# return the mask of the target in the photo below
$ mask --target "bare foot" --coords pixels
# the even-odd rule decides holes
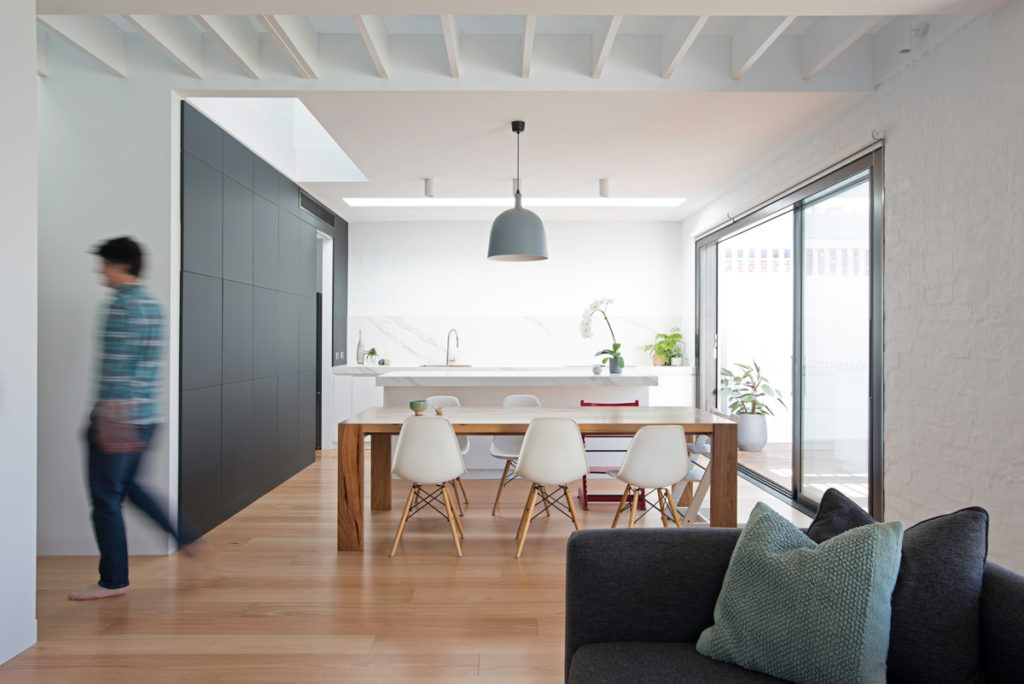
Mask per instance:
[[[104,588],[97,584],[93,584],[80,591],[73,592],[68,594],[68,600],[81,601],[108,598],[120,596],[125,594],[127,588],[123,587],[115,589]]]

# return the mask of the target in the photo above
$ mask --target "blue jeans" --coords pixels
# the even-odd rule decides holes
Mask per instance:
[[[95,427],[92,423],[87,431],[88,453],[88,476],[92,507],[92,523],[100,553],[99,572],[99,585],[110,590],[128,586],[128,556],[126,535],[122,511],[122,502],[126,497],[179,543],[184,543],[169,520],[165,511],[135,480],[139,466],[152,438],[156,425],[138,425],[139,440],[144,446],[138,453],[106,453],[101,451],[95,440]]]

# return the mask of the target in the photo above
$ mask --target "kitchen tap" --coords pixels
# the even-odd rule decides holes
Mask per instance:
[[[459,340],[457,332],[453,327],[448,333],[446,349],[446,361],[445,365],[450,366],[455,359],[451,352],[451,336],[454,332],[455,336],[456,347],[457,349],[459,345]]]

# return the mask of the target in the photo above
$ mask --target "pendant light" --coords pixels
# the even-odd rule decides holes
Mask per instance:
[[[525,121],[512,121],[512,131],[516,134],[517,160],[514,208],[504,211],[495,218],[491,228],[488,253],[488,258],[496,260],[513,261],[527,261],[546,260],[548,256],[545,232],[541,219],[533,212],[522,208],[521,201],[519,169],[519,136],[525,128]]]

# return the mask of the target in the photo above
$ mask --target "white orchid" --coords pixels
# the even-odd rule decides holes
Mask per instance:
[[[593,336],[593,329],[592,318],[596,313],[600,313],[605,320],[611,334],[613,343],[616,343],[614,332],[606,314],[606,309],[614,300],[610,298],[602,298],[594,301],[585,309],[579,328],[583,338],[589,338]]]

